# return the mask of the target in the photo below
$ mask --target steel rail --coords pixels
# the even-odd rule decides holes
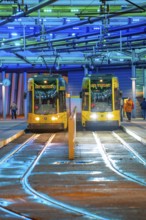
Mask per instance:
[[[34,134],[24,142],[18,147],[12,151],[10,153],[0,160],[0,164],[2,164],[7,161],[16,153],[24,147],[25,145],[30,143],[34,140],[39,136],[38,134]],[[5,207],[4,206],[0,204],[0,209],[3,210],[3,211],[8,213],[14,216],[19,217],[26,220],[30,220],[33,218],[30,218],[22,214],[17,212]]]
[[[17,212],[10,209],[4,207],[0,205],[0,209],[7,213],[8,214],[10,214],[18,218],[18,217],[23,219],[26,220],[32,220],[32,218],[30,218],[22,214],[18,213]],[[8,216],[8,218],[9,218],[9,217]]]
[[[146,159],[145,159],[136,151],[127,143],[123,140],[125,139],[122,139],[119,135],[114,132],[112,132],[113,136],[117,138],[123,145],[126,149],[127,149],[141,162],[142,162],[143,165],[146,166]]]
[[[135,182],[140,185],[145,186],[146,186],[146,183],[143,182],[125,173],[114,166],[113,162],[109,159],[108,154],[107,154],[105,149],[104,144],[102,144],[100,140],[95,133],[94,131],[93,134],[94,137],[100,152],[104,160],[108,167],[116,173],[124,178],[128,179],[130,181]]]
[[[36,134],[33,134],[31,137],[24,142],[17,148],[12,151],[7,155],[3,158],[1,159],[0,160],[0,164],[4,163],[6,161],[10,158],[17,152],[23,148],[26,144],[28,144],[34,140],[40,135]]]
[[[55,133],[54,135],[53,133],[43,148],[39,153],[35,160],[32,163],[25,173],[21,179],[21,181],[23,185],[23,187],[27,189],[33,196],[37,197],[43,201],[41,202],[47,205],[50,205],[50,203],[54,205],[56,207],[62,208],[63,210],[73,212],[80,216],[84,216],[86,217],[95,219],[100,220],[108,220],[107,218],[91,213],[85,210],[81,209],[77,207],[74,207],[70,205],[64,203],[54,199],[52,197],[42,194],[44,193],[38,192],[34,189],[33,189],[28,181],[28,178],[30,175],[35,166],[43,154],[44,152],[50,144],[54,137],[55,137]]]

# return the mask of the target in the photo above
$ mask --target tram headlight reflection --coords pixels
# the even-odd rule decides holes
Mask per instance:
[[[54,121],[58,120],[58,117],[56,116],[52,116],[51,120]]]
[[[94,113],[90,115],[90,118],[94,120],[98,119],[97,118],[97,114],[95,113]]]
[[[36,122],[37,121],[40,121],[40,118],[39,117],[35,117]]]
[[[111,113],[108,113],[107,116],[108,119],[111,119],[115,116]]]

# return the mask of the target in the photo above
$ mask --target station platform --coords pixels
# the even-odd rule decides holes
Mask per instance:
[[[132,136],[139,141],[145,144],[146,144],[146,120],[143,120],[142,118],[138,118],[136,119],[132,119],[131,122],[127,122],[127,119],[124,119],[123,123],[122,121],[121,124],[122,129]]]
[[[22,119],[18,119],[14,120],[10,119],[5,119],[7,120],[0,119],[0,148],[4,146],[10,142],[14,140],[20,136],[25,133],[25,129],[27,128],[27,124],[25,118],[24,120]]]
[[[18,119],[14,120],[10,119],[5,119],[7,120],[0,119],[0,148],[6,145],[7,144],[20,136],[25,133],[25,131],[27,128],[27,123],[25,119]],[[127,122],[125,118],[123,122],[121,122],[121,125],[122,129],[131,135],[139,141],[145,144],[146,144],[146,120],[141,119],[143,118],[138,118],[136,119],[132,119],[132,121],[131,122]]]

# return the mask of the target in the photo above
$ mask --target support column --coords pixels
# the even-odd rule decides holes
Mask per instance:
[[[84,75],[85,77],[88,73],[88,69],[85,65],[84,67]]]
[[[146,69],[144,69],[143,75],[144,73],[143,78],[143,83],[144,81],[143,90],[143,97],[146,98]]]
[[[24,100],[24,118],[27,119],[28,112],[27,105],[27,100],[28,100],[26,95],[26,98]],[[24,93],[28,94],[27,93],[27,73],[25,72],[23,73],[24,77]]]
[[[16,73],[12,73],[12,78],[11,91],[11,103],[14,102],[17,104],[17,86],[18,88],[17,79],[18,77]]]
[[[3,114],[3,118],[5,121],[6,117],[6,88],[3,84],[2,86],[2,103],[3,109],[2,107]],[[2,82],[5,78],[5,73],[6,72],[2,71]]]
[[[133,65],[135,58],[135,52],[133,49],[132,54],[132,79],[131,77],[132,83],[132,97],[134,104],[134,109],[132,113],[132,115],[135,119],[136,115],[136,68],[134,64]]]
[[[17,101],[18,113],[17,111],[18,115],[22,115],[23,111],[23,103],[24,105],[23,100],[24,95],[22,91],[23,85],[23,74],[21,73],[20,75],[19,73],[18,82],[17,97]]]

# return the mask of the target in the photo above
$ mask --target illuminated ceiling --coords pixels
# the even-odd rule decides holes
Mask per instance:
[[[49,71],[54,69],[63,71],[87,67],[92,69],[96,68],[107,68],[115,66],[122,66],[135,64],[139,67],[146,67],[146,0],[87,0],[83,1],[79,0],[49,0],[45,1],[31,0],[0,0],[0,60],[0,71],[31,72],[36,72]]]

